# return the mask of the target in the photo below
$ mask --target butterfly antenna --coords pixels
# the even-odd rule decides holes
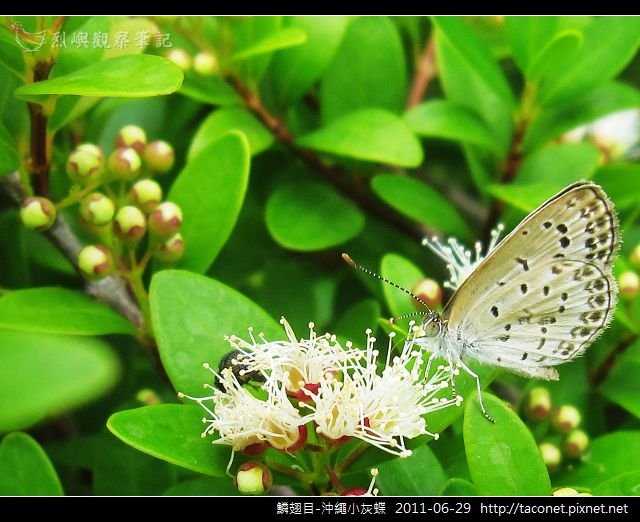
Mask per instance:
[[[433,310],[426,304],[426,302],[412,292],[382,276],[357,263],[347,254],[343,252],[342,258],[350,265],[354,268],[380,280],[402,291],[424,306],[429,311],[426,313],[432,314]],[[390,318],[390,323],[392,323],[396,320],[414,315],[424,315],[424,312],[417,312],[410,314],[406,314],[398,318]]]

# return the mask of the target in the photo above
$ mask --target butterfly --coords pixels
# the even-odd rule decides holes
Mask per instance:
[[[619,246],[619,226],[613,204],[602,188],[592,182],[577,182],[556,194],[531,213],[484,258],[475,265],[467,263],[465,268],[472,268],[458,278],[457,288],[441,314],[429,309],[424,315],[420,332],[414,339],[415,344],[435,357],[444,357],[452,367],[460,368],[476,380],[480,405],[485,416],[492,421],[482,402],[480,378],[464,361],[472,360],[505,369],[527,377],[548,380],[558,380],[557,366],[571,361],[585,352],[612,321],[619,290],[611,269]],[[471,255],[450,241],[453,249],[425,240],[424,244],[451,260],[455,250],[469,262]],[[462,275],[452,269],[452,280]]]

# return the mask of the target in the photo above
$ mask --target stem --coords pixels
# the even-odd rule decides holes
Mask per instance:
[[[317,153],[311,150],[301,148],[296,145],[294,137],[284,121],[273,115],[262,103],[259,97],[252,91],[237,77],[230,77],[228,80],[244,100],[245,106],[255,115],[280,143],[301,160],[310,168],[319,173],[341,193],[361,208],[372,213],[410,237],[420,240],[427,232],[423,227],[414,223],[387,206],[382,204],[362,185],[357,185],[350,180],[351,176],[339,167],[326,164]]]
[[[49,145],[50,141],[50,137],[47,131],[47,118],[42,105],[35,103],[29,102],[28,106],[30,117],[31,130],[30,139],[30,175],[36,194],[47,197],[49,193],[50,149]],[[33,83],[46,80],[54,63],[51,59],[45,62],[36,62],[33,72]]]
[[[423,52],[419,59],[406,104],[406,108],[409,109],[419,104],[424,97],[430,83],[437,73],[435,54],[435,39],[433,33],[430,36]]]
[[[638,334],[633,334],[624,339],[620,340],[616,347],[609,353],[605,359],[590,377],[590,383],[595,388],[601,385],[606,379],[614,366],[617,359],[632,345],[633,345],[638,338]]]
[[[70,192],[67,196],[61,200],[55,205],[57,210],[59,211],[67,207],[77,203],[86,195],[97,189],[100,185],[100,183],[96,183]]]

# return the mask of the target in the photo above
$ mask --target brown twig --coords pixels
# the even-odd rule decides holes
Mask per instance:
[[[435,39],[433,33],[429,38],[424,50],[418,61],[415,73],[406,104],[406,108],[409,109],[419,104],[423,98],[432,79],[436,76],[437,72],[435,56]]]
[[[618,358],[632,345],[638,340],[638,334],[634,334],[621,340],[614,349],[610,352],[602,363],[590,377],[589,380],[593,388],[596,388],[602,384],[605,380],[614,366]]]
[[[229,82],[243,98],[245,105],[263,124],[281,144],[313,170],[319,173],[342,194],[364,210],[372,213],[412,238],[419,240],[425,235],[426,231],[423,227],[417,225],[387,206],[382,204],[368,192],[365,187],[351,182],[349,174],[339,167],[326,164],[318,154],[311,150],[302,148],[297,145],[292,134],[284,121],[273,115],[262,103],[258,96],[249,89],[242,81],[235,77],[230,77]]]
[[[30,137],[30,168],[29,168],[35,193],[48,198],[49,187],[50,155],[48,150],[49,142],[47,131],[47,118],[44,112],[42,105],[29,102],[28,106],[30,117],[31,130]],[[39,82],[47,79],[54,62],[50,60],[43,62],[36,62],[33,73],[33,82]]]

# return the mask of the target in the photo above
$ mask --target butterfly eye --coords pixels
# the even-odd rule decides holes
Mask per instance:
[[[440,327],[440,323],[436,321],[432,318],[427,318],[423,324],[423,328],[426,337],[434,337],[439,335],[441,329]]]

